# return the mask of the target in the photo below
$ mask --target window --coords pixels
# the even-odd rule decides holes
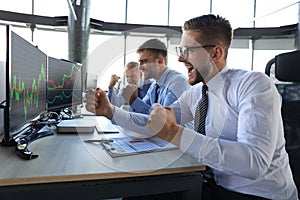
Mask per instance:
[[[187,0],[183,1],[177,0],[170,0],[170,18],[169,18],[171,27],[172,26],[182,26],[186,20],[205,14],[209,14],[210,12],[210,0]]]
[[[4,0],[0,0],[0,4],[1,6],[0,10],[1,10],[16,12],[29,14],[32,14],[32,8],[31,4],[32,0],[8,0],[10,1]]]
[[[124,23],[125,21],[125,13],[126,7],[125,9],[126,1],[124,0],[100,0],[102,1],[96,0],[91,0],[90,17],[92,18],[100,20],[107,22],[111,22]]]
[[[127,23],[140,24],[165,25],[167,25],[168,13],[168,0],[153,0],[149,1],[141,0],[128,0],[128,10],[127,15],[128,13],[128,18]]]
[[[68,16],[69,14],[69,9],[68,5],[67,0],[53,0],[49,1],[41,0],[34,0],[34,13],[35,15],[48,16],[54,17],[57,16]],[[30,4],[31,4],[31,0],[30,0]]]
[[[297,0],[287,0],[283,1],[279,0],[269,1],[261,0],[257,0],[256,17],[255,23],[256,27],[275,27],[287,25],[294,24],[298,23],[298,5]]]
[[[155,0],[151,1],[137,0],[90,0],[90,17],[99,20],[107,22],[159,25],[182,26],[184,21],[197,16],[210,13],[218,14],[230,20],[233,28],[253,27],[253,21],[255,21],[255,27],[276,27],[294,24],[298,23],[298,16],[299,4],[297,0],[274,0],[275,2],[260,0],[246,0],[242,1],[230,0],[187,0],[183,1],[175,0]],[[105,30],[101,31],[96,30],[92,30],[90,37],[88,54],[91,55],[99,51],[105,53],[112,54],[106,57],[99,55],[96,60],[103,62],[95,66],[106,69],[109,66],[118,66],[122,68],[111,67],[119,72],[123,70],[125,63],[132,59],[136,59],[136,54],[130,45],[137,47],[144,40],[154,37],[159,37],[168,43],[169,49],[169,66],[173,67],[182,73],[186,74],[185,68],[180,65],[174,52],[174,46],[179,45],[180,37],[167,38],[160,35],[149,33],[147,36],[129,35],[125,44],[124,35],[121,33],[111,33]],[[252,40],[239,40],[233,41],[228,57],[228,66],[236,68],[241,68],[258,71],[263,71],[266,63],[277,54],[294,50],[294,46],[295,40],[290,38],[285,40],[284,38],[279,41],[278,39],[260,39],[254,42],[252,47]],[[34,40],[33,42],[49,55],[60,58],[67,58],[68,54],[68,34],[65,26],[63,31],[58,27],[59,31],[52,27],[43,27],[39,26],[34,30],[33,36],[29,25],[20,23],[22,25],[14,28],[17,33],[29,41]],[[34,14],[48,16],[69,16],[69,8],[66,0],[54,0],[50,1],[38,0],[0,0],[2,10],[31,14],[34,10]],[[275,43],[283,44],[281,50],[271,45]],[[117,38],[118,44],[108,44],[116,39],[112,38]],[[126,52],[125,54],[124,47],[126,43]],[[3,52],[0,59],[3,59]],[[32,2],[34,6],[32,9]]]

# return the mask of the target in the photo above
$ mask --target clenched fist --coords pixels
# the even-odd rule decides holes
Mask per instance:
[[[152,113],[151,111],[150,117],[147,123],[148,128],[152,133],[158,137],[173,143],[174,144],[178,146],[179,146],[180,142],[180,138],[182,133],[183,128],[179,125],[177,124],[173,109],[169,107],[164,107],[158,104],[153,104],[152,109],[153,107]]]
[[[122,95],[125,101],[126,102],[127,102],[131,105],[133,102],[138,96],[138,87],[136,85],[130,84],[126,86],[123,90]]]

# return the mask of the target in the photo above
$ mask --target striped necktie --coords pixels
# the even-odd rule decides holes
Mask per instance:
[[[194,126],[194,130],[197,132],[205,135],[205,122],[207,113],[208,105],[208,97],[207,92],[208,88],[207,85],[203,85],[202,88],[202,97],[199,101],[195,111],[195,117]]]
[[[205,124],[208,106],[208,97],[207,93],[208,89],[207,85],[203,85],[202,88],[202,98],[200,99],[196,108],[195,115],[195,120],[194,129],[199,133],[206,135],[205,130]],[[214,175],[212,169],[208,166],[206,166],[206,170],[202,172],[203,176],[204,176],[204,180],[208,181],[209,180],[214,181]]]

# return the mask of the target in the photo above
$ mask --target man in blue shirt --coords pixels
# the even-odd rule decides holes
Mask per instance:
[[[137,50],[139,56],[140,70],[143,71],[145,79],[149,79],[153,78],[156,82],[152,83],[145,97],[143,98],[138,97],[137,91],[133,89],[127,88],[126,92],[127,96],[123,96],[126,102],[127,100],[131,106],[132,111],[140,113],[148,114],[151,109],[151,104],[158,103],[163,106],[169,106],[179,98],[183,92],[187,91],[191,87],[186,79],[183,74],[180,73],[167,67],[167,49],[164,43],[157,39],[150,39],[142,44]]]
[[[126,76],[127,85],[123,88],[119,89],[118,93],[114,88],[117,82],[119,81],[120,77],[115,74],[112,75],[111,78],[109,85],[108,95],[110,102],[114,105],[118,107],[124,106],[125,105],[129,103],[124,100],[123,96],[127,94],[124,93],[127,91],[126,87],[131,87],[138,91],[138,98],[143,98],[147,93],[147,92],[153,81],[151,80],[142,80],[143,78],[143,74],[141,70],[139,70],[139,63],[135,62],[129,62],[126,66],[125,74]]]

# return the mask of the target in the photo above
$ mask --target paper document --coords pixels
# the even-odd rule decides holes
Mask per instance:
[[[165,140],[163,140],[157,137],[143,138],[130,137],[126,137],[124,138],[111,138],[112,142],[105,142],[101,143],[101,144],[108,153],[113,157],[117,157],[131,155],[151,152],[168,150],[175,149],[178,147],[174,145]]]

